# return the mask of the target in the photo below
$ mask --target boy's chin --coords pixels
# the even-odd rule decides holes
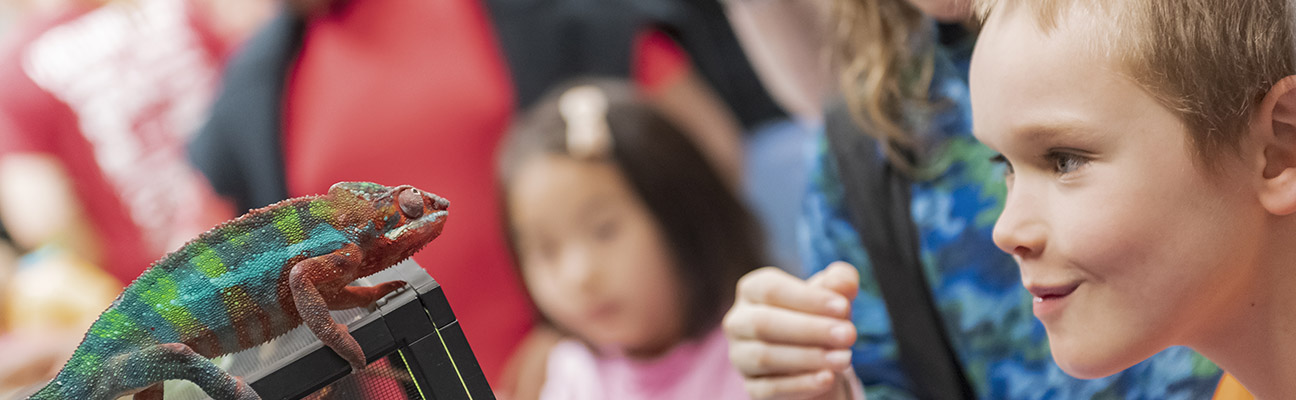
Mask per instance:
[[[1107,377],[1133,366],[1147,357],[1131,356],[1143,353],[1129,347],[1129,343],[1114,343],[1097,338],[1061,338],[1049,333],[1050,347],[1054,360],[1061,369],[1070,376],[1081,379],[1095,379]]]

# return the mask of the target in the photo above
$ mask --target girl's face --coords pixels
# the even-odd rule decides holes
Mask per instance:
[[[540,310],[555,323],[602,349],[615,349],[633,356],[652,356],[668,348],[681,338],[683,329],[683,290],[674,268],[672,255],[663,231],[617,168],[607,162],[588,162],[557,155],[539,155],[522,164],[512,183],[508,201],[524,281]]]
[[[1236,156],[1223,155],[1219,174],[1208,174],[1195,160],[1188,130],[1179,118],[1118,71],[1117,63],[1093,46],[1100,41],[1086,32],[1099,31],[1081,17],[1063,17],[1047,36],[1026,11],[994,15],[980,35],[970,71],[975,136],[1002,154],[1008,164],[1006,206],[994,230],[995,243],[1018,260],[1024,286],[1035,296],[1034,313],[1046,326],[1054,358],[1066,372],[1089,379],[1118,372],[1172,345],[1198,346],[1212,328],[1211,319],[1226,315],[1246,297],[1248,281],[1252,282],[1265,215],[1245,166]]]

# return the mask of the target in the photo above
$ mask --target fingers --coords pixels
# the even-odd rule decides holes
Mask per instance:
[[[859,272],[855,267],[848,263],[842,261],[838,261],[831,264],[826,268],[812,276],[808,281],[809,285],[826,288],[843,296],[848,300],[853,300],[858,293],[859,285]]]
[[[756,341],[739,341],[730,343],[729,351],[732,364],[745,376],[793,375],[826,369],[835,371],[843,370],[850,365],[851,350],[830,350],[818,347],[809,347],[769,344]]]
[[[748,303],[769,305],[773,307],[837,318],[848,318],[850,298],[823,286],[812,285],[774,267],[766,267],[747,274],[738,283],[736,304]],[[842,272],[820,278],[836,280],[843,279]],[[845,286],[843,283],[831,282],[835,286]]]
[[[806,399],[821,395],[833,388],[835,377],[831,371],[824,370],[808,373],[786,376],[775,376],[755,378],[749,378],[744,381],[744,385],[747,392],[753,399]]]
[[[847,263],[835,263],[807,280],[802,280],[773,267],[762,268],[746,275],[739,281],[735,303],[723,320],[723,329],[728,340],[731,363],[743,374],[746,391],[755,399],[806,399],[826,394],[838,380],[834,372],[846,369],[850,363],[850,348],[856,337],[855,328],[849,319],[849,305],[858,290],[858,272]]]
[[[844,349],[852,344],[856,336],[854,326],[850,323],[848,298],[824,286],[844,289],[858,286],[857,274],[849,264],[837,263],[812,278],[814,282],[803,281],[776,268],[768,267],[751,272],[740,280],[737,295],[738,299],[723,321],[724,330],[732,341],[752,340],[776,344],[803,346],[815,346],[832,349]]]
[[[769,343],[806,346],[816,346],[828,348],[847,348],[853,343],[856,335],[854,327],[848,320],[821,316],[758,304],[749,304],[737,305],[726,315],[722,327],[731,340],[755,340]]]

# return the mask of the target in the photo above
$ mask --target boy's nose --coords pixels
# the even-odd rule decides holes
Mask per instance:
[[[1004,210],[993,228],[993,240],[1001,250],[1020,259],[1030,258],[1042,254],[1046,242],[1047,232],[1047,226],[1044,222],[1039,208],[1042,204],[1041,199],[1030,195],[1022,190],[1009,191]]]

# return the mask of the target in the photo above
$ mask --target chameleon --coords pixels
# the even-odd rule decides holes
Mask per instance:
[[[54,399],[99,400],[134,394],[136,399],[162,399],[164,379],[191,380],[213,399],[260,399],[247,383],[217,367],[209,358],[229,354],[263,344],[303,324],[359,372],[365,365],[365,356],[355,339],[329,315],[329,311],[366,306],[406,284],[397,280],[367,287],[346,286],[355,279],[376,273],[412,256],[441,233],[448,215],[448,200],[407,185],[391,187],[365,182],[343,182],[332,185],[326,194],[288,199],[250,212],[215,227],[158,260],[127,287],[96,320],[65,365],[51,382],[29,398],[37,400]]]

